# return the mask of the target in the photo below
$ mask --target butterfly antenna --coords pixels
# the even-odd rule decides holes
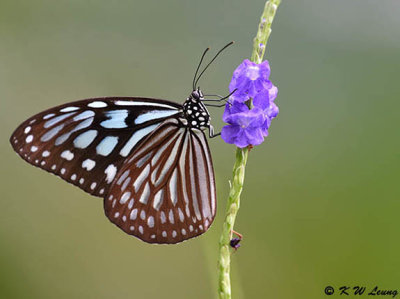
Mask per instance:
[[[193,81],[193,90],[197,89],[196,88],[195,84],[196,78],[197,75],[203,60],[208,50],[209,52],[210,48],[208,48],[210,47],[206,48],[202,55],[199,63],[194,76]]]
[[[226,45],[220,50],[218,52],[214,57],[206,66],[200,74],[195,82],[193,86],[195,87],[197,84],[199,80],[203,74],[212,63],[219,55],[222,52],[228,47],[234,43],[234,41],[232,41]],[[203,55],[204,57],[204,54]]]

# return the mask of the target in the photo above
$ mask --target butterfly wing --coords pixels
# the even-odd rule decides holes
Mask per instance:
[[[124,161],[140,144],[146,136],[152,132],[161,122],[167,118],[181,113],[181,105],[168,101],[143,98],[100,98],[83,100],[55,107],[38,114],[23,122],[15,131],[11,137],[10,141],[14,149],[24,160],[33,165],[55,174],[95,196],[104,196]]]
[[[204,133],[200,130],[185,126],[184,119],[176,118],[169,118],[144,140],[142,144],[134,150],[129,158],[122,166],[104,200],[105,213],[110,220],[124,231],[150,243],[177,243],[204,233],[210,226],[215,216],[216,207],[215,183],[211,156]]]

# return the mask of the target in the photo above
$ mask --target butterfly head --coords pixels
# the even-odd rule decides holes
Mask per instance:
[[[186,119],[189,127],[195,128],[203,130],[210,128],[210,115],[206,107],[203,102],[204,100],[204,96],[197,84],[200,79],[204,73],[221,52],[234,43],[230,42],[221,49],[217,53],[198,75],[199,70],[205,56],[209,48],[204,51],[202,55],[199,63],[196,70],[193,80],[193,85],[192,83],[193,90],[191,94],[186,100],[183,105],[183,112]]]
[[[204,99],[204,96],[202,92],[199,87],[198,88],[192,91],[191,96],[192,98],[196,100],[201,101]]]

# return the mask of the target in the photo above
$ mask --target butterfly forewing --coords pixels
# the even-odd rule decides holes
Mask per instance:
[[[87,192],[97,196],[104,196],[126,159],[141,144],[145,137],[158,127],[161,122],[170,117],[181,113],[181,105],[169,101],[141,98],[120,98],[104,98],[90,99],[74,102],[53,108],[33,116],[18,127],[11,137],[10,141],[14,149],[23,159],[32,164],[57,175]]]
[[[149,243],[176,243],[200,235],[208,229],[214,219],[216,210],[215,183],[211,157],[205,135],[201,130],[187,127],[184,119],[178,117],[165,120],[155,131],[146,137],[140,146],[136,148],[122,166],[106,196],[104,202],[106,215],[110,220],[127,233],[135,236]]]

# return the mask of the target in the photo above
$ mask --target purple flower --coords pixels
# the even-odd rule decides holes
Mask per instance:
[[[263,127],[265,120],[264,111],[259,108],[249,109],[246,104],[237,102],[232,104],[227,103],[223,118],[225,122],[229,123],[229,125],[222,127],[221,136],[224,141],[230,144],[234,144],[239,147],[243,148],[249,145],[258,145],[262,143],[264,139],[264,132]]]
[[[273,85],[268,79],[270,74],[270,68],[269,64],[267,60],[259,64],[252,62],[247,59],[245,59],[236,69],[233,74],[233,76],[229,86],[229,89],[231,92],[236,89],[237,91],[232,95],[231,99],[235,101],[243,102],[247,100],[256,96],[260,92],[264,90],[270,89]]]
[[[271,90],[264,91],[258,94],[254,97],[253,102],[254,107],[261,109],[265,118],[265,121],[262,127],[264,137],[268,135],[268,129],[271,123],[271,120],[277,116],[279,112],[279,109],[275,103],[271,100],[269,99],[275,99],[277,94],[277,89],[274,85],[275,89],[275,90],[269,89]]]
[[[224,141],[242,148],[251,145],[258,145],[262,143],[267,135],[272,119],[278,115],[279,110],[274,101],[277,96],[278,90],[269,80],[270,70],[268,60],[260,64],[256,64],[246,59],[235,70],[229,87],[231,91],[236,90],[227,104],[223,116],[223,121],[229,124],[222,128],[221,136]],[[253,108],[250,110],[245,101],[252,99]]]

